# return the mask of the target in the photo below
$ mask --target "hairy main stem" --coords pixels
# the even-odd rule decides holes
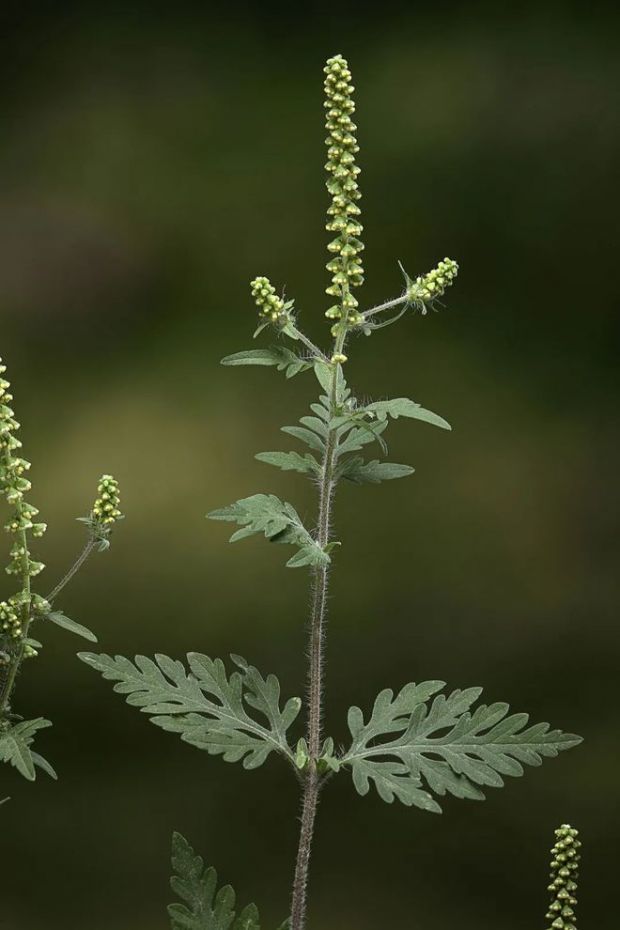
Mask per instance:
[[[328,567],[321,567],[315,572],[313,589],[309,636],[308,706],[307,737],[309,760],[304,776],[300,837],[294,878],[291,917],[291,930],[302,930],[305,924],[307,883],[310,855],[320,787],[317,765],[321,747],[324,638],[324,629],[328,584]],[[333,474],[335,443],[334,431],[329,431],[323,460],[320,490],[317,542],[323,548],[327,545],[329,538],[331,508],[334,484]]]
[[[303,930],[306,918],[308,873],[321,781],[318,765],[321,750],[324,647],[324,633],[329,575],[327,565],[315,570],[313,588],[309,635],[308,703],[307,736],[309,760],[303,776],[303,789],[300,833],[293,886],[290,930]],[[324,549],[329,542],[332,504],[335,485],[334,470],[337,440],[336,430],[329,429],[323,457],[319,495],[319,506],[317,540],[319,546]],[[334,363],[330,396],[330,416],[334,416],[336,412],[338,373],[339,363]],[[342,352],[346,336],[346,315],[344,323],[335,341],[334,356]]]

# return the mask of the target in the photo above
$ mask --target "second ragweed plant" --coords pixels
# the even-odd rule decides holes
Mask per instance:
[[[89,516],[80,519],[87,525],[87,541],[79,557],[66,574],[50,592],[42,596],[34,590],[38,577],[46,566],[33,555],[33,543],[45,535],[48,526],[39,520],[39,510],[30,502],[31,482],[28,475],[32,464],[21,454],[22,443],[18,436],[20,426],[14,415],[10,381],[5,378],[6,368],[0,360],[0,494],[7,504],[8,516],[4,527],[11,541],[6,572],[13,580],[17,589],[0,601],[0,762],[11,763],[27,780],[35,780],[37,767],[55,778],[56,774],[50,763],[32,748],[37,732],[52,724],[43,717],[27,720],[19,714],[14,701],[15,687],[24,662],[37,656],[43,644],[34,637],[48,621],[95,643],[97,638],[88,628],[72,620],[56,608],[57,598],[94,550],[102,551],[108,547],[114,524],[122,518],[118,484],[112,476],[104,475],[99,481],[96,498]]]
[[[424,315],[441,306],[441,299],[458,275],[458,263],[447,257],[428,273],[405,278],[404,290],[396,298],[362,311],[357,296],[364,279],[357,140],[351,74],[346,60],[339,55],[327,61],[325,82],[329,251],[328,317],[332,339],[329,349],[320,349],[300,329],[293,301],[280,296],[267,277],[255,277],[250,288],[260,316],[256,335],[268,328],[281,338],[276,345],[239,352],[223,359],[224,366],[273,366],[290,378],[302,372],[313,372],[320,387],[319,397],[297,424],[282,430],[306,447],[301,451],[270,451],[257,454],[259,461],[303,474],[319,488],[316,522],[308,527],[292,504],[270,493],[253,494],[209,515],[212,519],[238,524],[231,542],[257,534],[294,549],[286,565],[310,570],[311,600],[307,647],[308,665],[306,697],[282,701],[277,677],[263,674],[240,656],[231,656],[232,668],[201,653],[189,653],[186,663],[163,656],[127,658],[84,653],[81,658],[115,683],[114,687],[158,726],[200,749],[253,770],[273,754],[281,757],[296,775],[301,788],[300,831],[286,928],[301,930],[306,925],[308,874],[319,795],[333,777],[349,774],[358,793],[363,796],[374,789],[383,800],[439,814],[444,795],[481,801],[487,788],[502,787],[505,777],[522,775],[525,767],[577,745],[581,738],[541,723],[531,725],[525,713],[512,714],[505,702],[477,703],[482,691],[478,686],[446,691],[444,681],[427,680],[381,691],[365,714],[357,705],[348,710],[348,742],[341,746],[325,732],[323,715],[325,630],[329,578],[339,540],[333,537],[333,501],[338,484],[374,484],[411,475],[412,467],[359,454],[375,444],[383,456],[388,451],[383,437],[391,420],[402,417],[450,430],[447,420],[405,397],[365,403],[351,388],[344,375],[350,336],[371,333],[395,322],[409,309]],[[217,877],[179,834],[173,840],[174,889],[183,902],[169,907],[173,930],[259,930],[258,908],[251,904],[235,915],[235,896],[229,885],[217,891]],[[305,722],[303,734],[291,735],[303,707]]]

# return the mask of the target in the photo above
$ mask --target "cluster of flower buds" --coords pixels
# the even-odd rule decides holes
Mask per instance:
[[[328,159],[325,167],[329,174],[327,188],[331,196],[331,204],[328,210],[327,231],[338,234],[327,246],[333,257],[326,266],[332,277],[332,283],[326,290],[327,294],[336,298],[337,302],[326,311],[326,317],[338,321],[345,315],[349,326],[358,325],[362,319],[358,309],[358,303],[350,290],[363,284],[363,266],[359,256],[364,247],[359,237],[363,229],[359,221],[360,209],[355,202],[361,198],[357,180],[360,170],[355,161],[355,156],[359,149],[355,134],[357,128],[351,118],[355,108],[351,75],[347,61],[339,55],[328,60],[325,69],[325,98]]]
[[[97,489],[97,497],[93,506],[91,514],[91,519],[94,524],[109,530],[117,521],[123,518],[120,508],[120,498],[118,482],[110,475],[103,475],[99,481]]]
[[[261,317],[267,322],[284,325],[290,320],[290,311],[293,305],[292,301],[285,301],[275,293],[275,289],[267,277],[259,276],[254,279],[251,283],[251,292],[259,311]]]
[[[547,889],[551,892],[552,900],[546,916],[550,922],[550,930],[576,930],[576,922],[575,913],[578,872],[580,856],[579,851],[581,844],[578,838],[578,831],[566,824],[555,830],[556,842],[552,849],[551,874],[551,882]]]
[[[22,631],[22,620],[21,613],[15,603],[15,599],[12,598],[7,601],[0,602],[0,630],[3,635],[14,640],[20,638]]]
[[[407,283],[406,295],[408,302],[420,310],[422,314],[426,314],[429,306],[432,308],[434,301],[442,296],[448,287],[452,285],[458,274],[459,268],[458,264],[447,256],[443,261],[439,262],[438,266],[423,276],[419,276],[413,281],[408,278]]]
[[[18,576],[22,575],[32,577],[37,576],[45,567],[44,563],[33,560],[26,546],[17,540],[13,544],[10,550],[10,560],[5,570],[9,574]]]

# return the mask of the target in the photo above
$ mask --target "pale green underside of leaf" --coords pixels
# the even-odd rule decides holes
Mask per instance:
[[[229,884],[218,889],[217,874],[213,868],[205,868],[202,858],[196,855],[186,840],[180,834],[174,833],[172,841],[172,863],[174,874],[171,879],[171,887],[182,903],[171,904],[168,909],[172,930],[260,930],[259,914],[255,904],[248,905],[237,916],[235,893]]]
[[[104,654],[80,653],[79,658],[100,672],[105,679],[116,681],[114,690],[126,696],[126,701],[152,717],[152,722],[166,731],[178,733],[184,741],[230,762],[241,761],[247,770],[261,765],[274,750],[293,760],[293,755],[286,738],[287,731],[298,715],[301,705],[300,698],[292,698],[280,709],[280,685],[274,674],[265,678],[239,656],[232,657],[237,669],[228,677],[223,661],[195,653],[188,653],[189,673],[182,662],[160,655],[155,655],[155,661],[138,655],[133,662],[121,656],[112,657]]]
[[[339,763],[351,767],[355,787],[361,795],[367,794],[372,780],[381,798],[390,803],[396,798],[406,804],[437,812],[442,809],[425,788],[442,797],[448,793],[460,798],[484,799],[483,787],[502,787],[504,776],[521,776],[525,765],[540,766],[544,757],[551,757],[580,743],[581,737],[551,729],[547,723],[528,725],[528,714],[509,714],[509,706],[503,702],[471,708],[483,689],[473,688],[436,695],[446,684],[440,680],[406,685],[396,696],[389,688],[378,694],[367,724],[359,707],[351,707],[347,721],[354,742]]]
[[[275,346],[263,349],[256,348],[229,355],[222,359],[221,364],[227,366],[245,366],[249,365],[266,366],[275,366],[278,370],[286,372],[286,377],[290,378],[301,372],[312,368],[312,361],[301,357],[296,353],[283,346]]]
[[[377,484],[383,481],[405,477],[413,473],[414,469],[410,466],[373,460],[367,463],[361,456],[355,456],[347,459],[338,470],[338,477],[344,478],[355,484]]]
[[[35,736],[38,731],[51,726],[51,722],[42,718],[37,718],[32,720],[18,722],[3,730],[0,736],[0,761],[8,763],[15,767],[20,774],[30,781],[34,781],[36,777],[36,769],[39,768],[56,780],[56,774],[49,762],[31,748]]]
[[[450,424],[442,417],[424,408],[417,403],[407,398],[397,398],[389,400],[376,402],[369,404],[364,408],[367,413],[372,413],[380,420],[385,420],[388,416],[395,419],[402,416],[407,418],[416,419],[447,430],[451,430]]]
[[[253,535],[262,533],[269,541],[296,546],[299,551],[285,563],[288,567],[313,566],[323,566],[329,564],[329,555],[317,543],[304,526],[299,516],[291,504],[282,501],[274,495],[258,494],[240,500],[229,506],[211,512],[207,515],[209,519],[236,523],[242,527],[229,538],[231,543]]]
[[[296,452],[275,452],[263,452],[256,454],[255,458],[262,462],[276,466],[285,471],[296,471],[303,474],[308,474],[314,477],[318,477],[321,472],[321,467],[315,458],[309,453],[302,455]]]
[[[45,619],[51,621],[56,625],[85,639],[96,644],[97,640],[96,635],[86,627],[64,615],[61,611],[53,611],[45,614]]]

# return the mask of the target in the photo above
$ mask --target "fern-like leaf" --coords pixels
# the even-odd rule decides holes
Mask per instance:
[[[312,477],[318,477],[321,472],[321,468],[315,457],[308,452],[303,456],[296,452],[275,452],[262,452],[255,455],[256,459],[267,464],[270,464],[280,468],[285,471],[296,471],[304,474],[308,474]]]
[[[344,478],[355,484],[378,484],[383,481],[396,479],[408,476],[415,471],[411,466],[374,460],[367,462],[360,456],[353,456],[345,459],[338,468],[336,473],[339,478]]]
[[[235,892],[229,884],[218,889],[216,870],[212,868],[205,868],[202,858],[196,854],[187,841],[179,833],[174,833],[172,841],[172,863],[174,874],[171,879],[171,888],[182,902],[169,905],[168,912],[171,923],[171,930],[260,930],[259,913],[255,905],[249,904],[237,917],[235,913]]]
[[[442,417],[424,408],[419,404],[407,398],[397,398],[389,400],[371,403],[363,408],[364,412],[371,417],[375,417],[380,421],[385,420],[388,416],[395,419],[402,416],[407,418],[416,419],[447,430],[451,430],[450,424]]]
[[[351,767],[355,787],[361,795],[367,794],[371,779],[382,798],[390,803],[395,797],[407,804],[438,812],[442,809],[424,787],[440,797],[448,793],[461,798],[484,799],[482,788],[503,786],[503,776],[521,776],[525,765],[540,765],[544,757],[551,757],[580,743],[581,737],[550,729],[547,723],[528,725],[528,714],[510,714],[506,703],[484,704],[470,710],[482,692],[480,688],[457,690],[448,695],[436,693],[444,687],[445,682],[432,681],[407,685],[396,695],[387,688],[377,696],[367,724],[359,707],[351,707],[347,721],[354,742],[339,763]]]
[[[328,553],[322,549],[304,526],[299,516],[291,504],[282,501],[274,495],[257,494],[242,499],[227,507],[212,511],[208,515],[209,519],[238,523],[241,528],[230,537],[230,543],[253,535],[262,533],[271,542],[289,544],[297,547],[299,551],[287,561],[287,567],[314,566],[326,566],[330,561]]]
[[[232,659],[239,669],[228,676],[223,662],[197,653],[188,653],[189,673],[182,662],[160,655],[155,655],[155,661],[138,655],[133,662],[121,656],[112,657],[104,654],[80,653],[79,657],[109,680],[117,681],[114,690],[127,696],[126,701],[151,716],[153,723],[166,731],[178,733],[183,741],[214,754],[221,754],[225,762],[241,761],[247,770],[261,765],[274,750],[293,760],[293,755],[286,738],[287,731],[299,713],[302,701],[293,697],[280,709],[280,686],[276,676],[270,675],[265,679],[258,671],[239,657]],[[254,709],[265,722],[248,713],[248,708]]]

